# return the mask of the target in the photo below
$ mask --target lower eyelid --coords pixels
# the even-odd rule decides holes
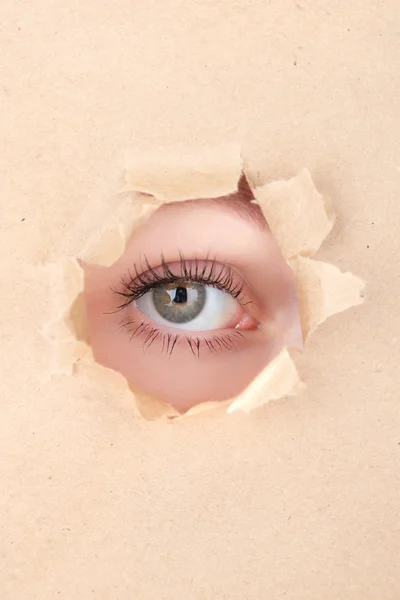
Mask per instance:
[[[143,319],[135,319],[128,317],[120,321],[120,329],[126,331],[130,337],[131,341],[137,339],[142,342],[144,351],[146,351],[155,344],[159,346],[162,352],[170,356],[179,347],[184,343],[195,356],[199,357],[202,350],[206,350],[218,354],[225,350],[234,350],[239,349],[239,344],[243,343],[246,339],[246,332],[241,332],[234,329],[217,330],[208,332],[186,332],[171,328],[165,329],[157,324],[150,323]]]

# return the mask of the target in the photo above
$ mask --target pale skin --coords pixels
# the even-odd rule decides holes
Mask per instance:
[[[287,345],[301,345],[301,333],[293,273],[285,262],[273,237],[261,215],[259,207],[251,204],[242,192],[220,199],[210,199],[181,202],[162,206],[134,235],[120,259],[109,268],[85,264],[85,298],[87,310],[89,339],[97,362],[123,374],[133,388],[164,401],[183,412],[200,402],[229,400],[239,394],[266,365]],[[134,301],[118,311],[124,299],[116,293],[121,287],[121,278],[126,281],[147,270],[148,265],[157,270],[162,258],[173,270],[178,268],[183,254],[187,264],[196,259],[201,266],[212,258],[219,264],[229,266],[236,280],[243,283],[243,293],[237,301],[237,313],[220,330],[192,332],[188,323],[185,330],[156,323],[143,314]],[[140,334],[131,335],[141,323],[178,337],[172,353],[168,354],[159,334],[149,346]],[[217,347],[217,352],[211,351],[204,341],[220,335],[232,336],[235,341],[233,348]],[[199,343],[194,352],[185,339],[193,335]],[[129,320],[135,324],[128,327],[122,324]]]

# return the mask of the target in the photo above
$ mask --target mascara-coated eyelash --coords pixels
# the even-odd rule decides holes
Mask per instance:
[[[233,330],[228,334],[224,333],[214,334],[208,338],[191,335],[184,335],[169,333],[142,321],[137,322],[133,319],[127,317],[121,321],[120,328],[129,330],[131,340],[137,337],[141,338],[143,342],[143,351],[146,352],[154,342],[158,341],[161,345],[161,352],[170,357],[175,349],[179,346],[181,342],[186,342],[195,358],[200,358],[200,353],[203,348],[215,354],[225,350],[235,350],[237,345],[244,336],[241,332]]]
[[[251,302],[245,300],[243,293],[244,284],[242,281],[235,283],[235,277],[234,272],[228,265],[218,262],[215,258],[211,260],[207,258],[203,260],[196,258],[187,261],[181,252],[178,267],[178,272],[173,272],[171,268],[166,262],[162,254],[160,267],[153,268],[145,256],[144,259],[147,269],[144,273],[139,274],[136,264],[134,265],[135,277],[129,272],[128,279],[121,279],[121,290],[111,290],[125,299],[116,309],[121,310],[150,291],[157,287],[170,284],[181,284],[190,282],[217,288],[228,293],[243,305]]]

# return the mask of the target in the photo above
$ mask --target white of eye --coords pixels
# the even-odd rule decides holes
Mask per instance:
[[[230,320],[234,317],[238,310],[238,303],[231,294],[210,286],[204,286],[205,296],[205,302],[201,311],[196,317],[189,321],[182,323],[173,322],[164,318],[155,307],[152,291],[146,293],[136,301],[136,307],[150,319],[155,322],[172,328],[195,332],[216,330],[226,327]]]

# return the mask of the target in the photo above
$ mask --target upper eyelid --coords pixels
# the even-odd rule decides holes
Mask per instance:
[[[242,275],[228,263],[219,260],[215,257],[209,259],[209,252],[204,260],[197,257],[189,258],[184,257],[183,253],[179,251],[180,261],[174,260],[167,262],[162,254],[157,268],[152,266],[146,257],[143,258],[147,268],[145,271],[139,272],[136,264],[134,264],[135,277],[129,270],[127,275],[120,280],[121,289],[111,289],[116,294],[126,298],[126,302],[119,306],[118,310],[123,308],[139,297],[140,288],[148,288],[141,295],[159,285],[165,284],[168,277],[173,281],[185,281],[190,280],[220,288],[232,294],[232,296],[244,305],[254,302],[249,297],[249,287]],[[180,265],[181,271],[177,273],[172,267],[176,264]],[[192,266],[194,262],[195,271]]]

